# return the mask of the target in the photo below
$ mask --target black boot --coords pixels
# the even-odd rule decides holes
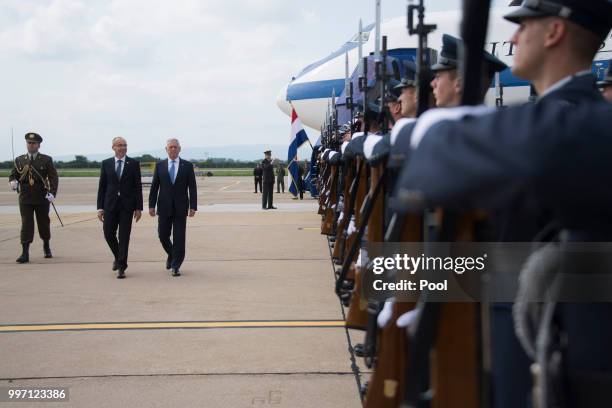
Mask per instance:
[[[22,253],[20,257],[16,260],[17,263],[21,263],[21,264],[30,262],[29,261],[29,243],[22,243]]]
[[[51,258],[53,257],[51,252],[49,244],[49,240],[44,240],[44,244],[43,248],[44,254],[44,258]]]

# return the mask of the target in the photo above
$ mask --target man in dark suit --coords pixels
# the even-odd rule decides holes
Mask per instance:
[[[262,209],[266,210],[269,209],[277,209],[273,205],[273,190],[275,178],[274,177],[274,168],[272,162],[271,153],[270,149],[264,152],[265,157],[261,164],[263,172],[263,184],[262,205]]]
[[[168,158],[156,164],[149,197],[149,213],[152,217],[156,215],[155,208],[157,204],[158,226],[158,233],[161,244],[167,254],[166,269],[172,269],[172,276],[180,276],[180,268],[185,256],[186,221],[187,216],[193,217],[197,209],[197,189],[193,164],[179,157],[181,147],[178,139],[168,139],[166,147]],[[173,241],[170,240],[170,235],[173,231]]]
[[[112,148],[115,153],[114,157],[107,159],[102,162],[97,199],[98,217],[103,223],[104,236],[114,256],[113,271],[118,270],[117,279],[124,279],[127,266],[128,250],[132,223],[132,219],[140,220],[143,207],[143,203],[140,164],[139,162],[127,156],[127,141],[121,137],[115,137],[112,142]]]

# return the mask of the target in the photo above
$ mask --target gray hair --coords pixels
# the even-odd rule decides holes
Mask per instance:
[[[180,141],[178,139],[174,138],[171,138],[166,141],[166,145],[171,144],[169,143],[173,143],[175,142],[180,148],[181,144],[180,146]]]
[[[120,139],[127,142],[126,139],[120,136],[116,137],[115,136],[112,140],[112,145],[114,146],[116,142]]]

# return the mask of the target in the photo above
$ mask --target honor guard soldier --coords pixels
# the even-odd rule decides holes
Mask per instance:
[[[277,188],[277,193],[281,193],[281,188],[283,195],[285,192],[285,187],[284,183],[285,173],[285,169],[283,164],[282,162],[278,164],[277,173],[277,184],[276,182]]]
[[[608,102],[612,102],[612,60],[609,61],[608,69],[606,70],[606,74],[603,80],[597,83],[601,91],[603,96]]]
[[[538,96],[537,103],[486,114],[475,109],[428,113],[413,134],[411,159],[400,176],[398,195],[403,197],[405,206],[420,202],[422,207],[442,207],[459,211],[484,209],[495,215],[501,227],[497,241],[524,242],[556,239],[566,242],[610,242],[610,198],[601,186],[605,185],[610,173],[609,140],[606,136],[610,109],[604,103],[590,71],[592,60],[612,25],[612,2],[603,0],[582,1],[562,0],[528,0],[506,18],[520,25],[511,40],[516,46],[513,75],[532,81]],[[599,407],[609,406],[608,392],[612,384],[611,326],[607,323],[612,310],[611,303],[559,303],[556,307],[554,303],[549,304],[553,323],[548,326],[543,318],[536,327],[537,333],[556,332],[548,341],[531,344],[530,336],[514,327],[523,327],[524,315],[521,309],[515,309],[513,322],[510,309],[493,311],[493,359],[494,407],[527,406],[529,367],[524,354],[516,349],[522,347],[537,364],[531,367],[535,379],[533,396],[538,399],[538,406]],[[540,217],[547,223],[538,224]],[[541,403],[546,396],[549,403]]]
[[[462,94],[462,80],[458,69],[459,49],[462,45],[462,40],[447,34],[443,34],[443,44],[438,62],[431,67],[431,70],[435,75],[431,83],[436,102],[436,107],[450,107],[460,105]],[[486,64],[485,79],[482,85],[486,87],[483,91],[484,93],[488,89],[496,72],[500,72],[507,68],[503,62],[493,55],[485,51],[483,56]]]
[[[53,258],[49,244],[50,236],[50,220],[49,215],[50,203],[54,201],[58,187],[58,176],[51,157],[38,152],[43,139],[39,134],[30,132],[25,135],[28,153],[14,159],[14,167],[9,176],[9,181],[12,189],[19,192],[19,205],[22,223],[20,236],[22,247],[22,253],[15,262],[22,263],[29,263],[29,246],[33,242],[34,232],[34,217],[35,215],[40,238],[44,241],[44,258]]]

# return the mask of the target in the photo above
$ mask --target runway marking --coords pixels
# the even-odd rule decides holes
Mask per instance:
[[[223,187],[218,190],[219,191],[223,191],[230,187],[234,186],[240,183],[240,181],[236,181],[236,182],[229,185]]]
[[[335,320],[323,320],[321,321],[197,321],[175,322],[127,322],[123,323],[119,322],[112,323],[68,323],[0,325],[0,333],[27,332],[70,331],[118,330],[153,330],[176,329],[220,329],[243,328],[313,328],[344,327],[346,322]]]
[[[303,227],[299,229],[303,230],[319,230],[322,228],[318,227]]]

